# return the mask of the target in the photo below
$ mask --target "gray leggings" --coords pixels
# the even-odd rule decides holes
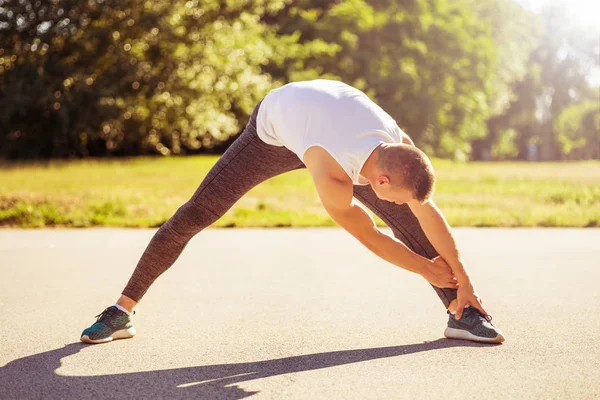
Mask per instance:
[[[155,280],[175,262],[193,236],[212,224],[223,215],[246,193],[255,186],[268,179],[283,173],[305,167],[302,161],[292,152],[286,148],[266,144],[256,134],[256,119],[260,102],[254,110],[250,120],[244,130],[213,167],[189,201],[182,205],[175,213],[155,234],[139,261],[135,270],[122,294],[136,301],[140,300]],[[392,230],[394,235],[416,253],[431,259],[438,254],[426,237],[416,218],[407,205],[399,205],[378,199],[370,187],[354,185],[354,196],[384,221]],[[456,290],[433,287],[446,307],[457,297]]]

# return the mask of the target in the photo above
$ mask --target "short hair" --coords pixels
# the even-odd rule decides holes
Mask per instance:
[[[434,193],[435,179],[435,175],[433,167],[429,159],[426,154],[414,146],[406,144],[394,144],[383,147],[378,153],[377,165],[380,170],[389,177],[392,186],[410,190],[414,198],[423,203],[427,202]]]

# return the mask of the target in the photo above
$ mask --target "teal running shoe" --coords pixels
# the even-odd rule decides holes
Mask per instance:
[[[96,344],[109,342],[118,339],[130,338],[136,335],[136,331],[131,316],[114,306],[106,308],[101,314],[96,316],[97,320],[93,325],[83,331],[80,340],[85,343]]]
[[[457,320],[454,315],[448,311],[449,316],[448,325],[444,333],[445,337],[451,339],[471,340],[472,341],[487,343],[502,343],[505,339],[501,331],[490,323],[493,317],[484,315],[479,310],[469,305],[463,312],[461,319]]]

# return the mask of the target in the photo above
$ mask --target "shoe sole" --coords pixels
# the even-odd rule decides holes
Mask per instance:
[[[451,339],[467,340],[472,341],[484,343],[494,343],[498,344],[504,342],[505,340],[504,336],[501,334],[494,338],[479,337],[465,330],[458,329],[447,327],[444,333],[444,337]]]
[[[88,335],[83,335],[80,339],[83,343],[94,344],[106,343],[114,340],[121,339],[125,339],[134,337],[136,335],[136,331],[135,327],[131,327],[131,328],[115,331],[112,335],[106,338],[102,339],[94,340],[89,338]]]

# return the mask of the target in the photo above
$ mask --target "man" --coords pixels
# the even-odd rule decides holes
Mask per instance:
[[[435,183],[434,171],[428,158],[397,125],[389,115],[359,90],[338,81],[315,80],[292,83],[272,91],[257,105],[245,130],[212,168],[192,197],[156,232],[116,304],[105,309],[92,326],[83,331],[81,341],[88,343],[103,343],[115,339],[132,337],[136,334],[132,319],[133,309],[156,279],[175,262],[191,238],[221,217],[243,195],[262,181],[288,171],[306,167],[311,175],[325,209],[334,220],[378,256],[400,267],[421,275],[431,284],[446,307],[449,319],[445,337],[492,343],[504,342],[503,334],[490,323],[491,319],[483,307],[464,265],[448,225],[431,198]],[[364,206],[368,207],[392,229],[393,237],[379,230]]]

